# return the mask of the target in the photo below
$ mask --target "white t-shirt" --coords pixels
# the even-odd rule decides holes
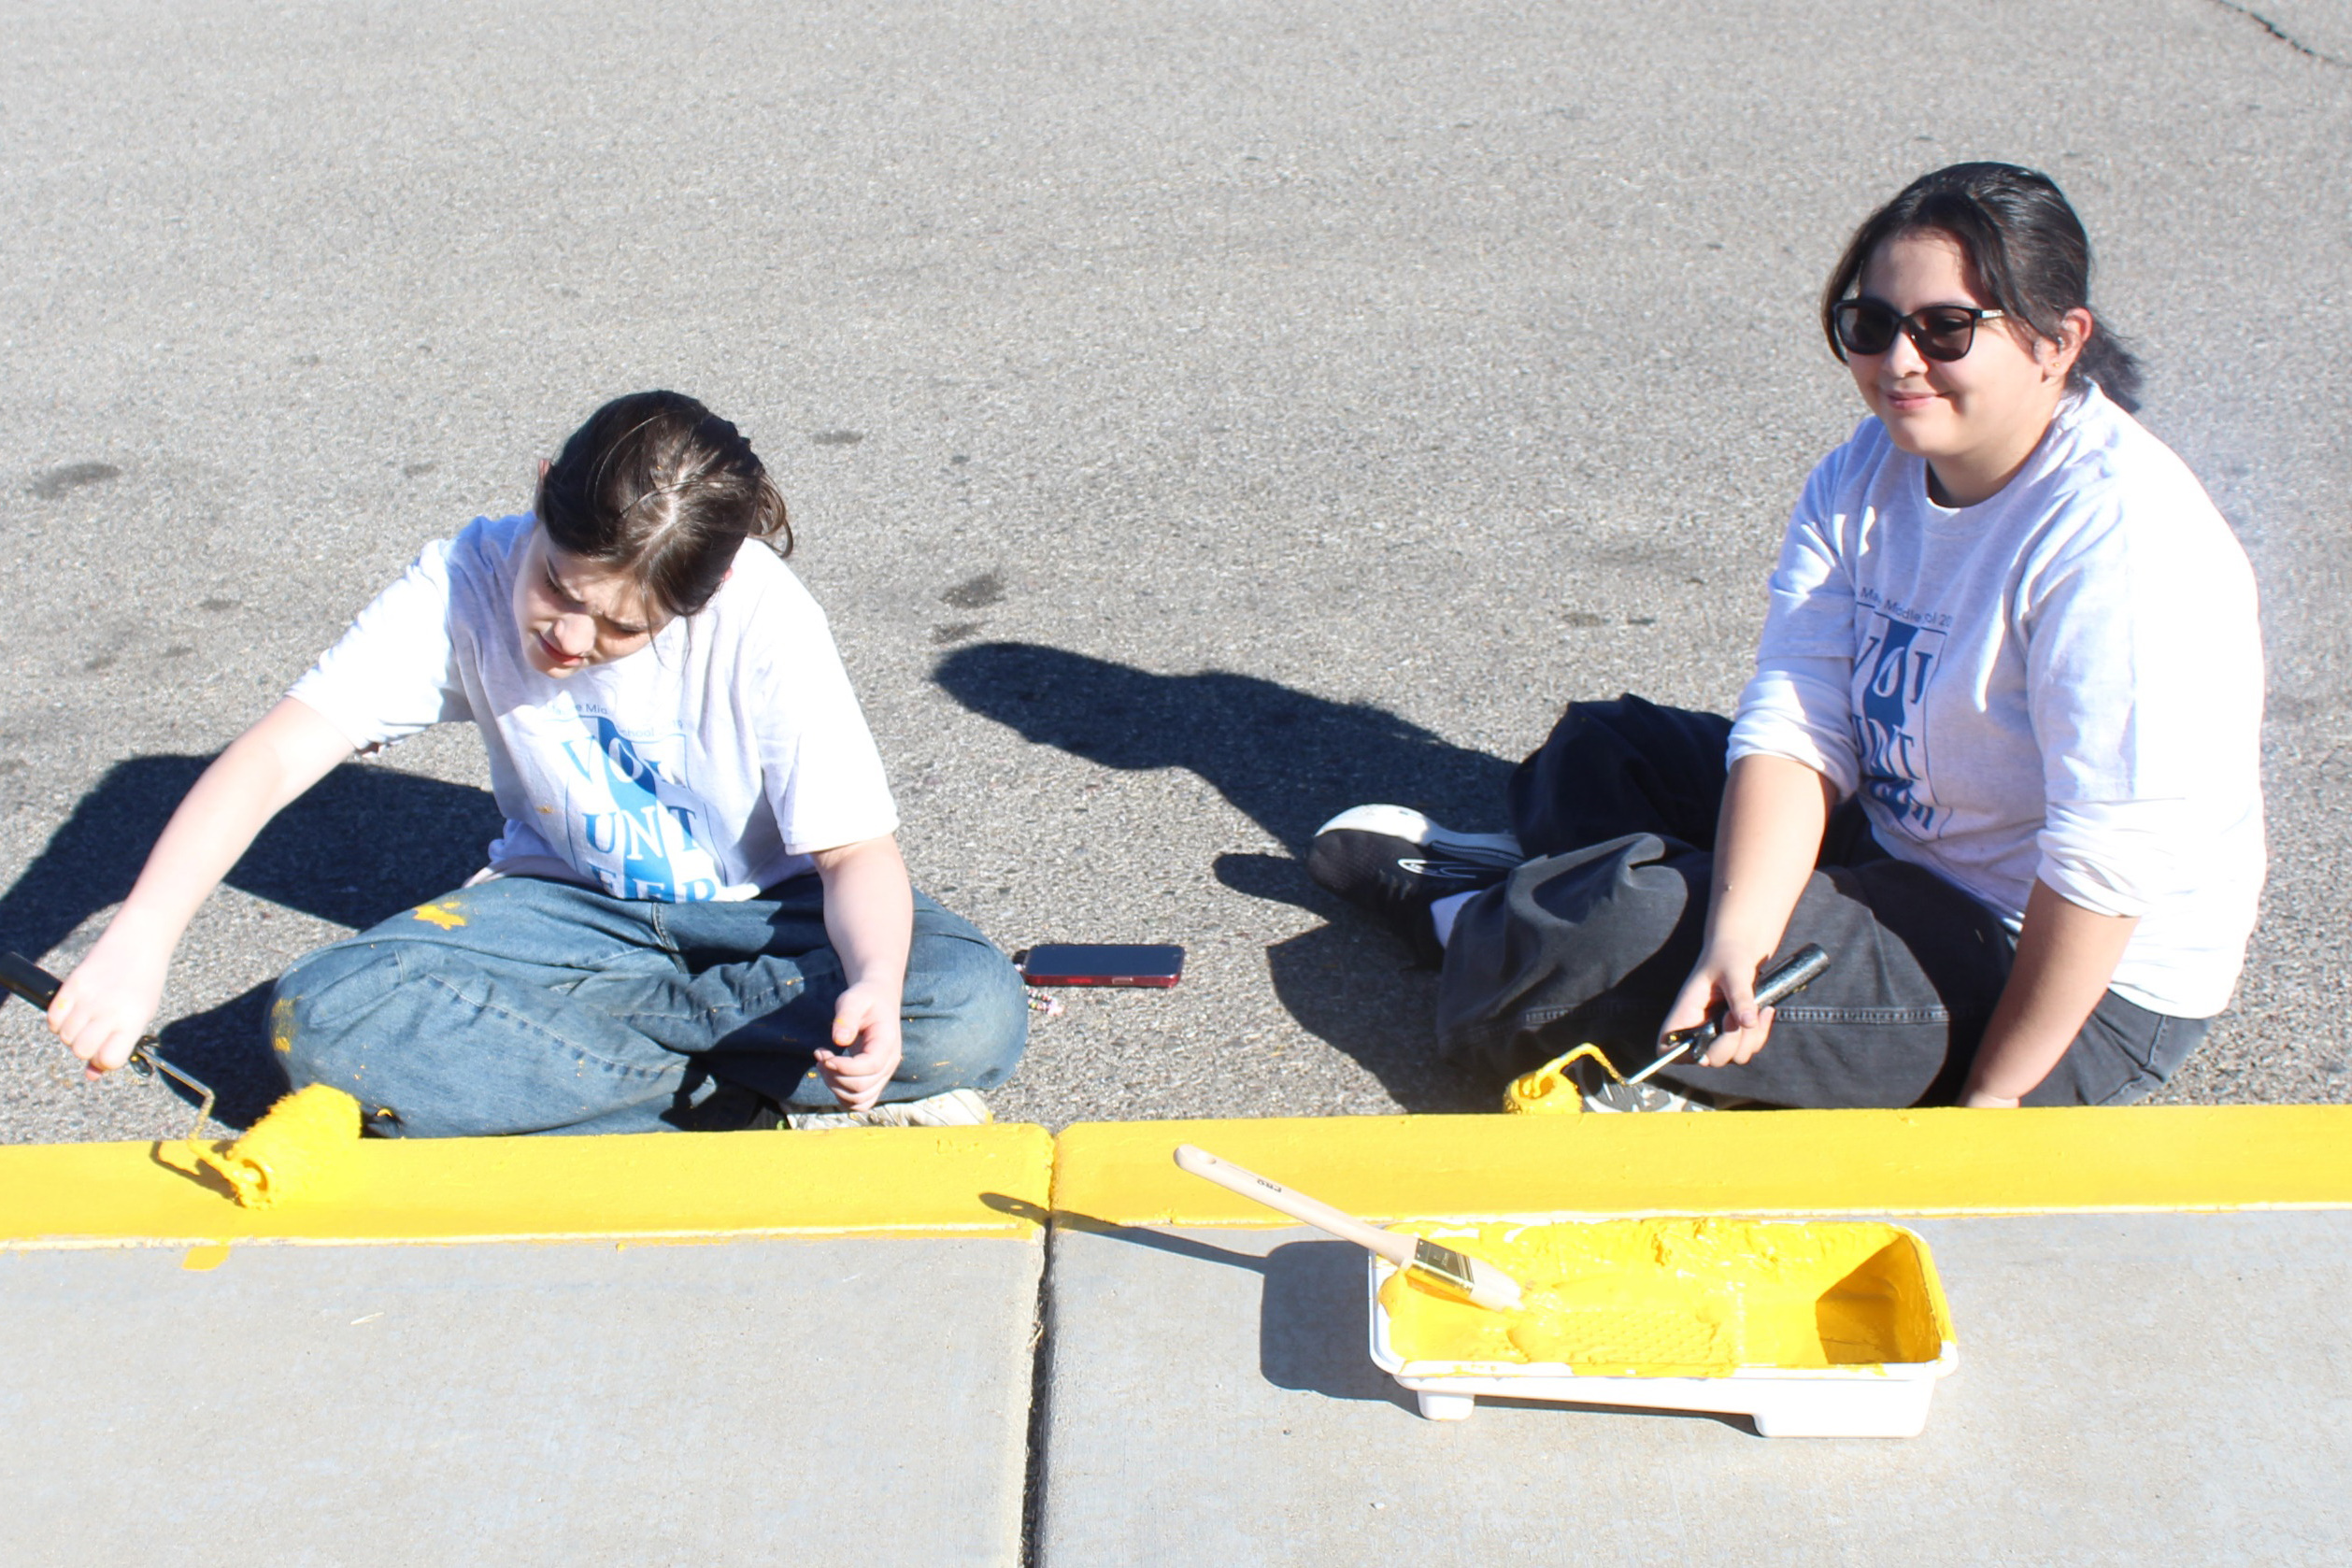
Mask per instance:
[[[520,516],[476,520],[454,539],[429,544],[413,565],[378,597],[291,692],[362,747],[401,739],[437,722],[474,719],[488,750],[494,796],[507,822],[489,852],[493,868],[551,860],[617,897],[666,901],[740,900],[812,868],[806,853],[883,835],[898,826],[883,767],[818,605],[775,553],[753,543],[739,550],[732,575],[700,613],[672,620],[646,647],[608,663],[589,665],[559,680],[527,663],[512,606],[515,573],[535,522]]]
[[[2091,911],[2140,919],[2111,985],[2127,999],[2173,1017],[2209,1018],[2227,1005],[2255,919],[2265,866],[2259,750],[2264,677],[2253,574],[2237,541],[2184,463],[2095,388],[2068,399],[2026,466],[1989,500],[1955,510],[1929,499],[1925,462],[1894,447],[1874,417],[1814,470],[1788,528],[1753,679],[1742,698],[1729,755],[1777,754],[1818,770],[1845,795],[1859,791],[1877,840],[1893,855],[1934,870],[2017,926],[2035,879]]]

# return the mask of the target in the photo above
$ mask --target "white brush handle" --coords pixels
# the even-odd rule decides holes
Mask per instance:
[[[1176,1147],[1173,1158],[1179,1168],[1371,1251],[1402,1268],[1412,1264],[1417,1244],[1415,1238],[1376,1228],[1342,1211],[1187,1143]]]

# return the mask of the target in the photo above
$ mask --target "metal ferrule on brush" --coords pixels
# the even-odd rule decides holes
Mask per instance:
[[[1501,1310],[1513,1310],[1520,1304],[1521,1291],[1516,1281],[1499,1276],[1499,1271],[1481,1268],[1475,1260],[1461,1252],[1426,1238],[1417,1238],[1409,1271],[1479,1305]]]

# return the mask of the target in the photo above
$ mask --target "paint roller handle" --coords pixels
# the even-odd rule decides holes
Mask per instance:
[[[1760,1007],[1772,1007],[1817,979],[1830,965],[1830,957],[1818,944],[1807,943],[1785,962],[1761,977],[1755,990],[1755,1000]]]
[[[0,988],[14,993],[45,1013],[53,1003],[64,982],[14,950],[0,950]],[[156,1054],[157,1037],[150,1033],[140,1037],[125,1060],[138,1076],[151,1078],[159,1073],[180,1083],[201,1097],[192,1138],[209,1118],[217,1100],[210,1087],[176,1067]]]
[[[46,1012],[54,1000],[63,983],[59,979],[13,950],[0,950],[0,987],[19,996],[40,1011]]]
[[[1182,1144],[1174,1150],[1175,1162],[1181,1169],[1373,1252],[1400,1267],[1409,1266],[1415,1257],[1416,1238],[1385,1231],[1190,1144]]]
[[[1760,1008],[1772,1007],[1811,983],[1830,966],[1830,956],[1818,944],[1806,943],[1786,962],[1759,978],[1753,996]],[[1720,1009],[1700,1025],[1668,1033],[1661,1042],[1662,1048],[1658,1058],[1624,1081],[1633,1084],[1642,1083],[1659,1069],[1689,1053],[1694,1060],[1703,1054],[1722,1033],[1723,1016]]]

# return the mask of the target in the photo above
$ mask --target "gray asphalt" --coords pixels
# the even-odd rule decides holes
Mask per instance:
[[[94,936],[192,770],[262,710],[424,541],[526,503],[533,464],[604,398],[655,383],[694,392],[753,434],[795,508],[799,569],[826,605],[896,781],[918,878],[1002,940],[1183,941],[1191,965],[1176,992],[1080,996],[1041,1030],[999,1113],[1032,1119],[1448,1109],[1488,1098],[1428,1061],[1431,982],[1388,936],[1312,890],[1291,857],[1330,811],[1383,797],[1493,826],[1503,775],[1570,698],[1620,691],[1719,707],[1740,686],[1781,520],[1806,470],[1860,414],[1810,314],[1840,241],[1870,207],[1927,166],[1990,155],[2050,169],[2080,207],[2103,259],[2096,300],[2153,367],[2147,421],[2186,456],[2245,538],[2265,589],[2274,868],[2265,919],[2235,1009],[2169,1092],[2186,1100],[2345,1099],[2352,907],[2341,817],[2352,767],[2352,441],[2339,371],[2352,349],[2352,11],[2316,0],[1955,7],[1761,0],[1707,7],[1012,3],[989,7],[0,4],[0,941],[64,967]],[[259,1103],[258,989],[304,948],[462,878],[492,832],[478,743],[440,733],[339,773],[276,829],[201,916],[173,970],[166,1046],[224,1084],[232,1120]],[[150,1085],[78,1086],[22,1006],[0,1008],[0,1138],[140,1136],[178,1130],[185,1108]]]

